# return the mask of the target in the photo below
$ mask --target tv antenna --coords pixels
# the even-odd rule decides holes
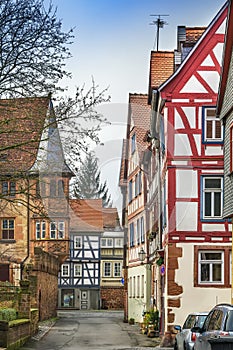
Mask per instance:
[[[149,16],[157,16],[156,20],[153,20],[151,24],[150,22],[150,25],[156,25],[157,27],[156,41],[157,41],[156,49],[158,52],[159,44],[159,32],[160,28],[162,28],[165,26],[163,25],[168,25],[168,23],[163,19],[160,17],[170,16],[168,15],[164,15],[158,14],[160,15],[152,14]],[[154,42],[154,46],[153,49],[154,51],[155,44]]]

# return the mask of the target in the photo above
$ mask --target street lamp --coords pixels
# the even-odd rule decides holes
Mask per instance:
[[[142,246],[138,254],[139,258],[139,259],[141,262],[142,264],[145,259],[146,254],[143,248]]]

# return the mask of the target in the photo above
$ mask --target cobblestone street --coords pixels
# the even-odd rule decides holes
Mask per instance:
[[[123,322],[123,312],[117,311],[59,311],[58,314],[58,320],[47,321],[40,324],[39,332],[28,342],[20,350],[32,350],[36,349],[51,350],[67,349],[72,350],[98,349],[119,350],[135,349],[134,350],[154,349],[159,346],[160,338],[150,338],[140,333],[139,325],[131,325]]]

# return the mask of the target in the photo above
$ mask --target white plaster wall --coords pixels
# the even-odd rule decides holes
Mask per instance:
[[[211,155],[223,155],[223,147],[221,146],[206,146],[205,150],[205,154],[206,156]]]
[[[129,285],[130,276],[131,278],[136,277],[136,284],[137,282],[137,276],[141,276],[144,275],[144,298],[131,297],[130,298],[128,294],[128,319],[133,318],[135,319],[135,322],[142,322],[143,320],[143,315],[142,317],[143,311],[147,310],[146,309],[146,293],[148,286],[150,289],[149,283],[147,283],[147,270],[145,265],[140,265],[138,266],[132,267],[128,269],[128,291],[130,290]],[[135,290],[135,294],[136,296],[136,292]]]
[[[179,198],[196,198],[198,197],[197,188],[197,172],[190,169],[185,170],[181,169],[177,169],[176,172],[176,197]]]
[[[176,156],[192,156],[192,153],[189,140],[188,135],[182,134],[175,134],[174,139],[175,137],[175,141],[174,154]]]
[[[174,324],[183,324],[186,317],[190,312],[199,311],[208,311],[214,306],[218,303],[226,302],[229,303],[231,302],[231,288],[200,288],[194,287],[194,280],[193,276],[194,268],[194,249],[192,244],[183,244],[181,243],[176,246],[182,248],[183,253],[182,257],[178,259],[178,268],[175,273],[175,282],[179,285],[183,287],[183,293],[180,295],[181,299],[181,308],[173,308],[172,311],[175,315]]]
[[[176,230],[179,231],[196,231],[197,229],[197,221],[198,203],[194,202],[176,202]]]

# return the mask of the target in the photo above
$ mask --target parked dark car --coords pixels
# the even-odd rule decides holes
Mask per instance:
[[[179,325],[175,325],[174,327],[178,332],[176,335],[175,339],[174,350],[192,350],[193,348],[194,342],[198,334],[197,332],[193,333],[191,332],[191,328],[194,327],[202,327],[203,324],[208,314],[208,312],[196,312],[188,315],[182,327]]]
[[[210,311],[202,327],[198,327],[196,326],[191,329],[192,332],[198,332],[199,334],[194,344],[194,350],[233,350],[233,305],[227,304],[218,304]]]

